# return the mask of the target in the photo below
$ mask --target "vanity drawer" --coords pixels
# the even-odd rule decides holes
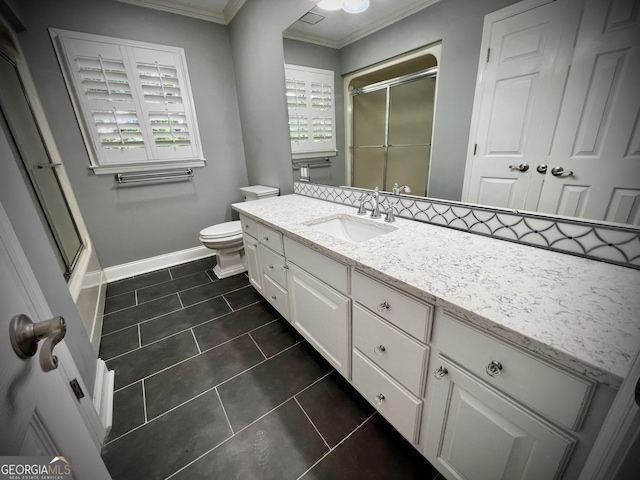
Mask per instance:
[[[415,397],[392,379],[358,351],[354,349],[352,359],[352,380],[355,387],[403,436],[413,443],[417,444],[422,406],[422,401]]]
[[[287,259],[305,270],[313,273],[313,275],[342,293],[348,293],[349,280],[348,277],[349,267],[307,247],[285,236],[284,241],[285,250]]]
[[[594,383],[545,362],[461,322],[443,310],[438,313],[434,326],[432,346],[488,383],[505,392],[547,417],[573,430],[579,430],[581,422],[587,409],[595,387]],[[494,372],[489,371],[492,361],[500,365],[502,370],[494,368]]]
[[[268,276],[285,289],[287,288],[285,258],[266,247],[260,243],[259,248],[263,273]]]
[[[433,306],[419,302],[402,293],[355,270],[353,277],[352,286],[352,298],[370,310],[414,337],[423,342],[427,343],[433,311]]]
[[[257,222],[250,218],[240,214],[240,219],[242,227],[243,232],[248,234],[257,239]]]
[[[380,319],[358,305],[353,306],[353,345],[371,360],[418,397],[422,396],[425,380],[424,372],[426,367],[428,355],[428,347],[417,342],[388,323]]]
[[[262,224],[258,223],[257,226],[257,237],[261,244],[266,245],[274,251],[282,255],[284,254],[283,243],[283,237],[281,233],[266,226]]]
[[[290,321],[289,306],[289,299],[288,292],[279,285],[267,275],[263,275],[263,283],[264,295],[267,300],[286,320]]]

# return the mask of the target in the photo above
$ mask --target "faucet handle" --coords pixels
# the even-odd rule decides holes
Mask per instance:
[[[385,214],[385,222],[395,222],[394,207],[395,206],[391,204],[387,198],[386,200],[380,203],[380,205],[384,210]]]
[[[363,193],[359,199],[360,204],[358,210],[357,214],[360,215],[365,215],[366,213],[365,205],[365,201],[369,194],[367,193]]]

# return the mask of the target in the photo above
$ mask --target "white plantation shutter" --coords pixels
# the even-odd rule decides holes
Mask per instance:
[[[197,123],[189,86],[183,49],[52,29],[51,32],[65,78],[91,159],[92,167],[97,174],[162,168],[203,166]]]
[[[291,65],[285,65],[286,94],[289,119],[289,128],[293,158],[309,158],[325,156],[336,156],[336,142],[334,134],[335,115],[334,98],[334,73],[330,71]]]

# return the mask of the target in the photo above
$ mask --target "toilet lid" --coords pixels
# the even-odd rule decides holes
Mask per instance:
[[[239,235],[242,234],[242,228],[240,220],[223,223],[208,227],[200,231],[200,236],[213,239],[216,238],[221,238]]]

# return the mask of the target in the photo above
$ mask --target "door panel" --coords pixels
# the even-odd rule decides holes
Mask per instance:
[[[111,479],[78,409],[78,402],[72,392],[65,374],[65,365],[45,374],[39,364],[39,350],[34,357],[20,359],[12,348],[9,336],[10,319],[16,314],[26,314],[35,322],[47,320],[50,314],[46,302],[21,248],[2,205],[0,204],[0,363],[0,426],[0,455],[64,455],[72,457],[72,471],[75,479]],[[60,348],[64,341],[55,348]]]
[[[555,119],[566,79],[577,24],[576,1],[554,1],[504,18],[498,18],[485,27],[488,37],[482,45],[489,48],[481,53],[487,60],[479,71],[479,84],[474,109],[475,134],[472,130],[475,147],[469,155],[463,201],[517,209],[535,209],[544,176],[534,169],[539,164],[544,164],[553,136],[554,124],[549,118]],[[527,163],[530,168],[524,172],[510,167]]]
[[[540,212],[565,214],[567,210],[567,192],[583,191],[579,215],[591,219],[613,221],[640,225],[638,213],[638,194],[640,187],[640,98],[638,87],[640,75],[640,0],[587,0],[577,45],[560,112],[557,129],[550,153],[549,168],[562,166],[569,174],[548,178],[541,193]]]

